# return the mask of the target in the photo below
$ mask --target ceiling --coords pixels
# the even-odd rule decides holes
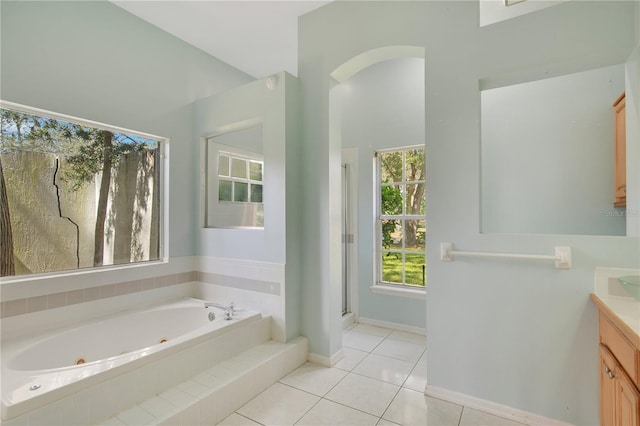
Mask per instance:
[[[262,78],[284,70],[297,76],[298,48],[298,17],[331,1],[299,0],[275,1],[271,0],[199,1],[178,0],[174,1],[151,0],[147,1],[111,0],[114,4],[171,34],[246,73],[256,78]]]

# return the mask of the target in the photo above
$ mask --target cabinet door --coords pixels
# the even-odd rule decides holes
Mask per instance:
[[[600,345],[600,416],[601,420],[600,422],[602,426],[612,426],[616,425],[615,413],[616,409],[616,403],[615,360],[609,351],[604,345]]]
[[[640,425],[640,394],[628,377],[622,370],[621,370],[616,373],[616,416],[617,424],[622,425]]]

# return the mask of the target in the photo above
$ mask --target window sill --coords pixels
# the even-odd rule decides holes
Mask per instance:
[[[412,289],[382,285],[373,285],[369,287],[373,293],[392,296],[408,298],[426,300],[426,289]]]

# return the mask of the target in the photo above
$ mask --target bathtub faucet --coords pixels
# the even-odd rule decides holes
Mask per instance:
[[[216,307],[224,310],[224,318],[225,320],[229,320],[233,319],[234,311],[235,304],[232,302],[228,305],[226,305],[214,302],[205,302],[204,305],[205,308],[214,307]]]

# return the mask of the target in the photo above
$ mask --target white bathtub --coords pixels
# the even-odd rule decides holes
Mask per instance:
[[[209,340],[261,318],[260,313],[240,310],[236,311],[233,320],[225,321],[223,311],[217,308],[204,309],[204,301],[196,299],[186,299],[139,311],[129,311],[78,326],[55,331],[36,338],[22,339],[11,342],[2,342],[2,419],[6,420],[38,408],[79,391],[167,357]],[[216,313],[216,320],[209,320],[209,312]]]

